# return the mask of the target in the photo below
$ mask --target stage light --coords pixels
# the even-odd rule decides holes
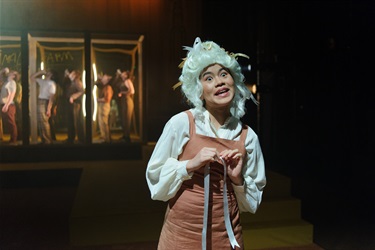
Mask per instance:
[[[44,62],[42,61],[40,65],[40,69],[43,70],[44,70]],[[43,73],[42,78],[43,79],[45,79],[45,75]]]
[[[98,85],[94,84],[92,92],[93,97],[93,101],[94,107],[92,120],[95,121],[96,121],[97,111],[97,86]],[[96,65],[97,64],[93,63],[93,67],[94,81],[95,83],[97,80],[97,72]]]
[[[97,64],[93,63],[93,67],[94,81],[95,83],[97,80],[97,72],[96,65]]]
[[[249,63],[248,65],[242,66],[241,65],[241,70],[244,72],[250,72],[251,70],[251,66]]]
[[[86,101],[86,96],[87,95],[83,94],[82,103],[82,112],[84,117],[86,117],[86,105],[85,107]],[[82,75],[82,81],[84,91],[86,87],[86,77],[85,73],[86,74],[85,70],[83,70]]]
[[[254,83],[250,83],[252,84],[246,84],[247,88],[251,91],[251,93],[255,95],[257,92],[257,85]]]

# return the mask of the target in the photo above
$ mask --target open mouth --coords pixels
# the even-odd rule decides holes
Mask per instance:
[[[221,88],[223,89],[219,89],[215,94],[215,96],[218,96],[226,93],[230,90],[227,88]]]

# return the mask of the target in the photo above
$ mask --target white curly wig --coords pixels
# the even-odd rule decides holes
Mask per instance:
[[[212,65],[219,64],[229,70],[229,72],[234,79],[235,87],[235,95],[231,104],[230,111],[232,116],[239,119],[246,113],[245,104],[246,100],[251,99],[257,104],[257,102],[244,83],[244,77],[241,71],[241,67],[237,61],[237,56],[243,56],[248,58],[248,56],[241,54],[230,54],[214,42],[208,41],[202,43],[198,36],[195,40],[193,47],[183,47],[188,51],[187,56],[180,65],[182,68],[182,72],[179,78],[180,82],[174,86],[176,87],[181,85],[181,90],[183,94],[194,107],[203,112],[204,110],[204,103],[201,98],[203,91],[202,85],[200,81],[200,77],[203,70]]]

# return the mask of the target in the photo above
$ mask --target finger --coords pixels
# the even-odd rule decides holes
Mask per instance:
[[[203,162],[215,162],[216,160],[215,154],[209,153],[210,154],[205,154],[203,157]]]
[[[214,152],[213,153],[212,157],[213,161],[215,161],[221,163],[221,160],[219,155],[217,151],[216,151]]]
[[[217,152],[217,149],[215,148],[209,147],[205,147],[202,149],[210,152],[215,152],[213,153]]]
[[[211,148],[204,147],[204,149],[203,147],[200,151],[200,154],[209,156],[213,156],[215,151]]]
[[[215,149],[215,156],[216,160],[220,162],[221,161],[220,157],[221,157],[219,152]]]
[[[215,149],[217,148],[206,148],[202,149],[204,150],[206,154],[213,158],[215,160],[219,159],[219,154],[217,150]]]
[[[226,159],[224,158],[227,158],[228,154],[229,154],[230,150],[224,150],[219,154],[222,158]]]
[[[235,150],[230,150],[228,153],[228,157],[233,158],[234,155],[240,152],[239,151],[238,149],[233,149]]]
[[[232,158],[234,159],[238,159],[242,158],[242,154],[240,153],[235,154]]]

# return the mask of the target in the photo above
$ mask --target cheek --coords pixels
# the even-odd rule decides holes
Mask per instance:
[[[234,81],[233,80],[229,82],[228,85],[229,87],[230,85],[230,87],[233,91],[234,94],[236,91],[236,89]]]
[[[212,90],[211,88],[206,85],[202,85],[202,92],[201,99],[205,99],[205,97],[207,97],[211,94]]]
[[[231,77],[230,78],[228,81],[228,83],[229,85],[234,87],[235,83],[234,85],[234,79],[235,78]]]
[[[204,89],[203,90],[203,91],[200,97],[201,100],[207,99],[206,98],[207,95]]]

